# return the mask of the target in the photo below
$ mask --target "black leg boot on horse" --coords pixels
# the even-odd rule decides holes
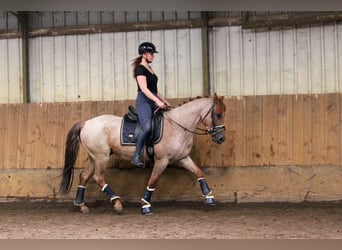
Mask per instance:
[[[152,211],[151,202],[150,204],[152,195],[155,190],[156,189],[152,188],[147,187],[143,197],[141,200],[142,205],[141,212],[144,215],[149,215],[153,214]]]

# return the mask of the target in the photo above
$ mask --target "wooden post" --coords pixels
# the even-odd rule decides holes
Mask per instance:
[[[202,36],[202,55],[203,75],[203,95],[210,95],[214,93],[211,93],[210,79],[210,75],[209,54],[209,42],[208,21],[208,12],[201,12],[202,26],[201,30]]]
[[[28,13],[27,11],[19,11],[17,15],[18,20],[19,24],[19,28],[21,33],[22,45],[22,95],[23,103],[27,103],[30,102],[29,89],[29,45],[28,41],[29,37],[28,34],[29,30]]]

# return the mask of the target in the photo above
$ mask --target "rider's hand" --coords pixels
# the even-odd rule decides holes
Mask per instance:
[[[157,103],[156,101],[157,106],[162,109],[164,109],[166,106],[167,105],[163,102],[159,100],[158,101]]]

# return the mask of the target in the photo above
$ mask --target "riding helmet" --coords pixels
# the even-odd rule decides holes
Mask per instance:
[[[156,51],[156,48],[154,44],[149,42],[144,42],[140,44],[138,50],[139,55],[143,55],[142,54],[147,52],[148,53],[158,53],[158,51]]]

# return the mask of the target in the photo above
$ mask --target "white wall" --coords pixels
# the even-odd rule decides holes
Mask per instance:
[[[113,33],[31,38],[30,43],[30,90],[32,102],[47,102],[116,100],[135,99],[137,86],[132,74],[131,61],[138,56],[138,47],[141,42],[152,41],[160,53],[156,54],[155,59],[152,66],[159,79],[158,83],[159,91],[169,98],[178,98],[202,95],[202,49],[200,40],[201,34],[201,29],[181,29],[177,30],[129,32],[125,33]]]
[[[260,95],[270,95],[320,93],[336,93],[342,90],[341,72],[342,66],[341,62],[342,50],[342,24],[338,23],[310,25],[298,27],[279,28],[271,30],[265,29],[249,29],[243,30],[240,26],[214,28],[211,34],[211,81],[214,86],[212,90],[226,96]]]
[[[159,90],[168,98],[183,98],[203,95],[201,28],[187,29],[112,33],[31,38],[29,42],[30,60],[29,77],[29,92],[31,102],[47,102],[119,100],[135,98],[137,86],[132,76],[131,62],[137,55],[137,48],[140,42],[153,41],[159,51],[152,66],[159,78]],[[239,26],[209,28],[210,79],[211,93],[228,96],[301,94],[312,93],[339,93],[342,89],[341,73],[342,22],[331,22],[327,23],[268,29],[243,29]],[[31,12],[30,23],[32,29],[64,26],[159,21],[171,20],[200,19],[200,12],[143,12]],[[22,102],[22,60],[20,39],[0,39],[0,103],[11,103]],[[4,16],[1,20],[0,30],[16,29],[18,24],[12,15]]]
[[[21,63],[22,59],[21,50],[21,39],[0,39],[0,103],[19,103],[23,102],[22,85],[22,65]]]

